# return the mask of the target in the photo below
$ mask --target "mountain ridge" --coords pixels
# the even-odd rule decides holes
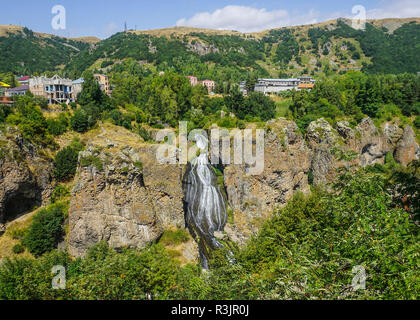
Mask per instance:
[[[342,18],[311,24],[296,26],[290,26],[253,33],[243,33],[235,31],[183,27],[178,27],[135,31],[119,32],[103,40],[92,37],[66,38],[32,31],[18,26],[0,26],[0,72],[10,72],[22,74],[30,74],[49,71],[73,78],[78,77],[87,69],[106,73],[119,63],[130,58],[157,71],[173,71],[186,75],[195,75],[200,78],[210,78],[218,82],[245,80],[249,74],[261,77],[293,77],[304,74],[314,76],[319,73],[326,74],[344,72],[348,70],[363,70],[375,73],[414,73],[420,71],[420,64],[416,58],[419,54],[417,46],[420,40],[420,17],[415,18],[368,20],[365,32],[351,28],[351,20]],[[25,46],[27,52],[21,52]],[[34,60],[36,55],[40,61]]]
[[[341,20],[344,21],[351,21],[351,19],[339,17],[341,18],[332,19],[315,23],[294,25],[268,29],[256,32],[243,32],[234,30],[205,28],[184,26],[177,26],[140,30],[129,30],[126,32],[137,34],[145,34],[157,36],[162,35],[169,35],[178,33],[183,34],[187,34],[193,32],[201,32],[222,35],[248,35],[259,36],[264,35],[273,30],[289,29],[315,27],[322,27],[332,23],[336,23]],[[420,23],[420,17],[412,17],[410,18],[394,18],[372,19],[367,19],[366,23],[372,23],[376,26],[382,27],[391,23],[396,23],[401,25],[415,21],[416,23]],[[92,43],[96,43],[107,39],[120,32],[118,32],[108,37],[103,39],[90,35],[75,37],[71,37],[59,36],[48,33],[36,31],[32,31],[36,34],[49,37],[54,36],[71,40]],[[15,33],[18,31],[22,31],[25,27],[17,25],[0,25],[0,37],[5,36],[7,32]]]

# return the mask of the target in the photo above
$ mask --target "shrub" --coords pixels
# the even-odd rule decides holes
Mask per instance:
[[[80,162],[81,166],[87,167],[93,165],[95,166],[98,171],[102,171],[103,169],[103,164],[101,160],[98,157],[94,156],[90,156],[82,158]]]
[[[152,140],[152,138],[148,130],[146,129],[142,126],[140,126],[138,130],[139,135],[141,136],[143,140],[147,142],[148,141]]]
[[[64,181],[70,179],[75,175],[77,167],[78,161],[78,156],[79,152],[70,146],[63,149],[57,153],[54,164],[55,168],[53,173],[55,178],[60,181]]]
[[[59,118],[57,120],[53,119],[49,119],[47,120],[48,128],[48,132],[55,136],[59,136],[65,133],[69,124],[67,117],[64,114],[60,114]]]
[[[15,247],[14,245],[12,249],[13,253],[18,254],[20,254],[24,252],[25,250],[25,249],[23,245],[19,243],[20,244],[16,244]]]
[[[143,163],[140,161],[136,162],[134,162],[134,166],[140,171],[143,171]]]
[[[190,237],[188,231],[187,231],[183,229],[179,229],[175,230],[169,230],[165,231],[159,241],[159,244],[166,245],[177,245],[188,241]]]
[[[60,240],[63,234],[63,229],[62,225],[64,221],[64,214],[65,208],[63,204],[54,204],[41,210],[34,216],[32,224],[29,228],[28,233],[25,237],[22,242],[32,254],[38,257],[54,249]]]
[[[69,188],[60,184],[58,184],[55,188],[52,194],[50,199],[51,201],[51,203],[55,203],[70,195],[70,193]]]
[[[8,115],[12,113],[12,108],[10,106],[6,105],[1,105],[0,103],[0,123],[1,123],[5,122]]]
[[[11,232],[11,235],[13,239],[17,240],[21,240],[26,236],[28,229],[24,228],[25,229],[16,229]]]
[[[420,116],[417,116],[414,121],[414,126],[418,129],[420,129]]]
[[[81,133],[82,133],[86,132],[89,128],[89,117],[85,110],[81,109],[77,109],[71,119],[71,128],[75,131]]]

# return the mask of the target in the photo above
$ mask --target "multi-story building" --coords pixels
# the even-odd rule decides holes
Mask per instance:
[[[100,85],[102,90],[109,96],[111,95],[111,88],[108,76],[101,74],[94,74],[95,79],[97,80]]]
[[[254,91],[261,92],[265,94],[279,93],[280,92],[294,89],[297,90],[305,89],[309,89],[313,88],[315,81],[310,77],[297,77],[299,78],[283,79],[258,79],[255,85]],[[246,82],[244,81],[239,84],[239,88],[242,93],[247,94],[246,89]]]
[[[209,93],[213,92],[213,91],[215,87],[215,82],[211,80],[204,80],[199,82],[200,84],[207,88]]]
[[[82,90],[83,88],[84,79],[82,78],[80,78],[72,82],[73,90],[73,96],[75,100],[79,97],[78,96]]]
[[[29,89],[31,93],[37,96],[41,96],[47,98],[50,104],[57,104],[73,102],[75,100],[73,95],[72,88],[72,80],[62,78],[57,75],[51,78],[41,77],[37,77],[29,79]]]
[[[17,87],[13,88],[6,89],[6,97],[10,97],[22,95],[25,95],[26,93],[29,89],[29,85],[27,84]]]

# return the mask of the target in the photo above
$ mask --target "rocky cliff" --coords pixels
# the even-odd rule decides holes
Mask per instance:
[[[79,154],[80,165],[75,180],[75,186],[72,193],[69,214],[69,227],[68,247],[71,254],[75,256],[82,256],[90,246],[101,241],[105,241],[115,248],[131,247],[142,248],[159,238],[165,230],[173,228],[180,228],[184,226],[182,179],[182,168],[176,165],[158,165],[155,157],[157,145],[143,143],[139,136],[126,131],[111,127],[102,127],[102,133],[89,141],[86,150]]]
[[[365,118],[355,128],[351,128],[349,122],[338,122],[334,129],[325,119],[320,119],[310,124],[307,130],[306,140],[310,150],[311,164],[311,169],[314,180],[314,184],[320,184],[333,179],[337,172],[337,168],[344,167],[348,168],[355,167],[364,167],[375,164],[384,164],[386,156],[389,152],[400,164],[406,165],[419,157],[419,147],[413,130],[410,126],[406,126],[404,130],[394,123],[385,123],[378,129],[370,118]]]
[[[293,196],[295,191],[309,192],[308,175],[310,168],[309,150],[295,123],[282,119],[268,123],[265,134],[264,167],[263,173],[259,175],[247,175],[246,165],[228,165],[224,171],[224,181],[229,204],[232,211],[233,217],[225,229],[232,240],[243,245],[247,239],[258,230],[261,225],[272,212],[274,207],[285,204],[288,199]]]
[[[29,211],[34,207],[46,204],[52,191],[51,183],[52,179],[51,176],[53,167],[51,158],[41,149],[24,140],[18,131],[9,127],[2,134],[0,131],[0,235],[4,230],[4,223],[13,219]]]
[[[156,160],[157,144],[145,143],[138,135],[116,126],[106,124],[85,136],[86,148],[79,156],[79,166],[74,180],[70,203],[67,245],[69,252],[75,256],[82,256],[90,246],[104,240],[115,248],[131,247],[142,248],[161,237],[165,230],[185,228],[182,180],[186,167],[181,165],[161,164]],[[228,165],[220,168],[223,173],[221,182],[228,205],[228,223],[225,229],[227,237],[242,245],[261,225],[277,206],[281,206],[297,192],[310,193],[310,183],[321,184],[335,177],[340,167],[355,168],[385,162],[386,154],[391,153],[397,161],[405,165],[419,157],[419,147],[412,127],[401,128],[393,123],[385,123],[378,129],[368,117],[355,127],[346,122],[339,122],[333,127],[324,118],[310,123],[305,138],[294,122],[281,118],[267,123],[265,129],[264,171],[258,175],[248,175],[247,165]],[[33,146],[23,141],[19,134],[11,129],[0,135],[0,224],[25,212],[34,206],[46,204],[52,190],[51,183],[52,161]],[[181,246],[186,261],[197,258],[196,244],[190,242]]]

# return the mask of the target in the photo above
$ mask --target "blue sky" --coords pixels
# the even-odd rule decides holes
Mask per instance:
[[[183,25],[221,29],[231,29],[241,31],[257,31],[269,28],[318,22],[337,17],[351,17],[353,6],[360,5],[364,6],[368,18],[401,17],[411,17],[420,16],[420,0],[359,0],[349,1],[327,0],[262,0],[256,1],[240,0],[214,0],[210,1],[198,0],[88,0],[20,0],[18,5],[13,1],[0,0],[0,24],[9,24],[25,26],[36,31],[72,37],[81,36],[96,36],[100,38],[105,38],[123,29],[125,20],[130,28],[136,28],[140,30],[169,27],[177,25]],[[53,30],[51,23],[53,16],[51,10],[54,5],[63,5],[66,10],[66,30]]]

